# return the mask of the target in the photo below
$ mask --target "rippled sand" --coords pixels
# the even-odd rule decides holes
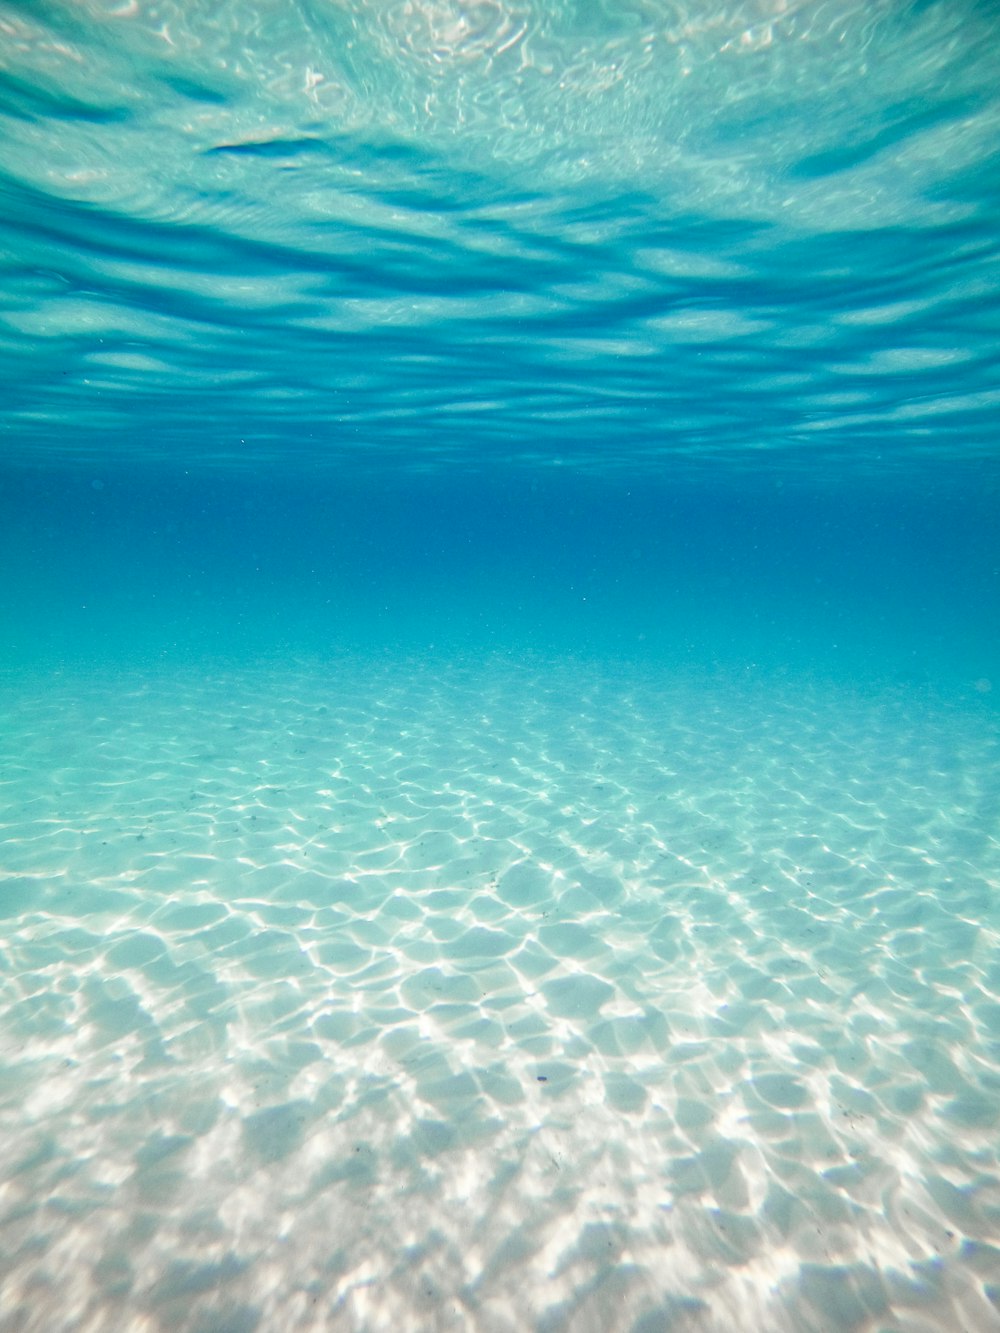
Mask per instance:
[[[1000,1329],[1000,732],[991,696],[972,689],[945,696],[912,686],[855,693],[804,681],[662,680],[655,671],[499,661],[474,664],[339,661],[163,675],[4,681],[0,911],[0,1329],[31,1330],[634,1330],[972,1330]]]

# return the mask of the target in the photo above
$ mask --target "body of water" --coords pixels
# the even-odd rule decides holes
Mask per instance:
[[[986,1333],[1000,1326],[1000,21],[992,4],[942,0],[0,0],[0,1330],[39,1333],[401,1333]]]

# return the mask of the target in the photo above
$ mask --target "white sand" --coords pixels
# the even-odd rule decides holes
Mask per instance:
[[[0,1330],[591,1330],[595,1331],[1000,1330],[1000,727],[989,695],[892,690],[859,694],[801,682],[663,681],[653,670],[496,661],[477,665],[350,661],[85,680],[4,681],[0,887]]]

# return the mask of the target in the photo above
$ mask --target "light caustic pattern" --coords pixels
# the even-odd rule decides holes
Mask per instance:
[[[1000,1327],[1000,983],[997,722],[983,693],[950,700],[884,690],[867,698],[816,685],[656,682],[642,671],[498,662],[476,665],[319,663],[192,677],[9,683],[4,743],[1,1216],[5,1233],[0,1304],[5,1327],[162,1329],[815,1329]]]

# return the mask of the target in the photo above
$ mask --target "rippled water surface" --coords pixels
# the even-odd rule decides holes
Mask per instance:
[[[992,3],[883,0],[0,0],[0,1333],[424,1333],[1000,1333],[1000,1258],[1000,20]]]
[[[3,6],[0,51],[3,147],[0,183],[6,272],[4,439],[12,457],[173,457],[429,468],[502,461],[650,473],[669,459],[715,456],[740,467],[750,446],[796,462],[852,459],[872,468],[910,458],[989,455],[997,426],[996,329],[1000,26],[991,4],[844,0],[838,3],[619,3],[296,0],[287,4],[90,1]]]

